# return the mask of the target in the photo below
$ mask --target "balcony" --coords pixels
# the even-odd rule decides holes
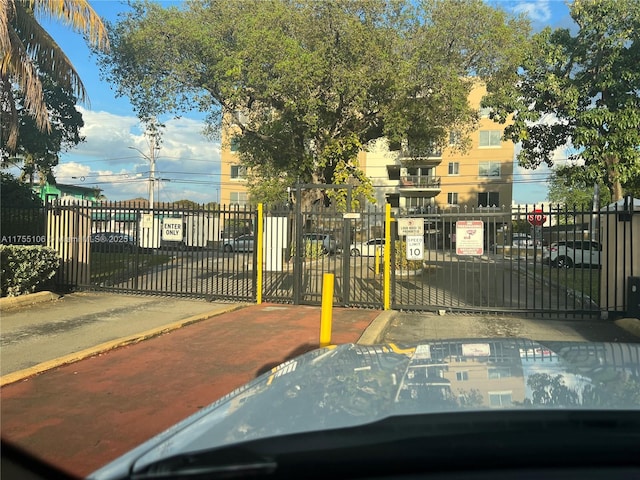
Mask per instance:
[[[436,149],[429,151],[424,151],[413,149],[402,149],[399,153],[399,161],[404,166],[414,165],[417,166],[436,166],[440,164],[442,160],[442,149]]]
[[[440,177],[412,175],[400,176],[400,192],[408,196],[418,196],[429,197],[437,195],[441,189],[440,185],[441,181]]]

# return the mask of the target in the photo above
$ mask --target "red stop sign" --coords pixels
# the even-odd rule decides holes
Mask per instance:
[[[545,223],[547,218],[546,217],[543,213],[542,209],[535,209],[527,216],[528,222],[532,225],[537,226],[541,226]]]

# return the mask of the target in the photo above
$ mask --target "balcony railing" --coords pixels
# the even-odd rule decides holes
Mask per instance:
[[[425,150],[411,149],[402,149],[400,152],[400,159],[404,161],[415,161],[423,159],[430,159],[432,160],[441,159],[442,155],[442,149]]]
[[[400,176],[400,188],[436,189],[440,189],[441,177],[435,177],[412,175],[407,176]]]

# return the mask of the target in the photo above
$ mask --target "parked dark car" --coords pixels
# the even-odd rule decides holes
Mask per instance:
[[[134,252],[138,247],[136,240],[133,236],[119,232],[98,232],[91,234],[90,239],[91,250],[98,252]]]

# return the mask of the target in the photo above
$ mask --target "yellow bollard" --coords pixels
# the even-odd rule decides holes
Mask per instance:
[[[320,333],[320,347],[325,347],[331,345],[332,315],[334,284],[334,274],[330,273],[325,273],[323,277],[322,302]]]

